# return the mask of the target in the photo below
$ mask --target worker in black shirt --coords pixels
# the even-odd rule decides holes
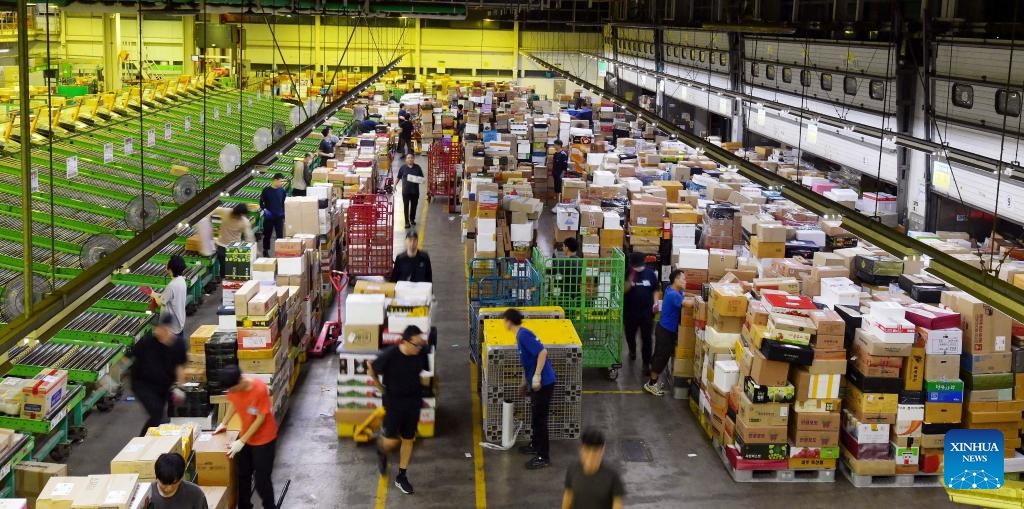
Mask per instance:
[[[461,103],[456,106],[455,122],[456,126],[455,127],[456,134],[461,138],[464,131],[465,123],[465,118],[464,107]]]
[[[659,287],[659,281],[655,272],[646,265],[644,253],[634,252],[630,254],[625,285],[625,292],[623,306],[623,317],[624,331],[631,361],[636,359],[636,337],[638,330],[640,335],[643,370],[643,376],[649,375],[652,352],[652,342],[655,294]]]
[[[558,291],[556,298],[559,306],[566,308],[572,308],[576,309],[584,307],[581,290],[584,286],[584,278],[583,261],[579,255],[580,243],[574,236],[564,240],[562,244],[563,256],[551,260],[551,276]]]
[[[322,130],[323,139],[321,141],[319,145],[319,156],[324,160],[335,158],[336,145],[340,142],[339,138],[333,134],[332,129],[329,125]]]
[[[388,454],[400,446],[399,472],[394,483],[403,493],[412,494],[414,489],[407,477],[407,469],[410,462],[422,407],[423,388],[429,385],[429,377],[423,376],[429,372],[429,361],[423,350],[427,342],[422,330],[410,324],[403,332],[401,342],[383,350],[370,365],[367,371],[381,391],[385,414],[382,426],[382,438],[378,444],[379,474],[387,475]]]
[[[270,249],[272,242],[272,234],[276,234],[278,238],[284,238],[285,201],[287,192],[284,188],[286,181],[285,176],[281,173],[274,173],[271,185],[263,189],[260,196],[259,204],[264,217],[262,239],[264,257],[270,257]]]
[[[414,150],[412,139],[413,135],[414,127],[408,116],[399,116],[398,128],[400,129],[397,150],[399,154],[412,154]]]
[[[562,141],[556,139],[554,143],[555,151],[552,157],[552,176],[554,183],[554,188],[556,195],[556,204],[561,202],[563,186],[563,175],[568,169],[569,157],[568,153],[564,150]]]
[[[167,422],[166,412],[172,399],[179,403],[184,401],[184,392],[175,385],[183,380],[183,368],[187,361],[187,351],[184,343],[171,329],[173,318],[169,315],[163,315],[160,320],[133,348],[131,354],[134,360],[131,370],[131,381],[134,394],[149,416],[139,436],[144,436],[149,428],[158,426]]]
[[[405,163],[400,167],[397,178],[402,184],[402,194],[405,224],[406,230],[416,226],[416,215],[420,193],[420,186],[423,181],[425,176],[421,167],[415,163],[415,155],[410,152],[405,155]]]
[[[392,282],[404,281],[417,282],[432,282],[432,271],[430,258],[427,253],[418,249],[418,234],[414,231],[409,230],[406,234],[406,251],[398,255],[395,260],[393,269],[389,279]]]

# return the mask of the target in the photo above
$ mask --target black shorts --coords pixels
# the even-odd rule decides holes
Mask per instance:
[[[553,174],[554,188],[556,194],[561,194],[563,189],[563,177],[561,173]]]
[[[382,426],[383,437],[391,439],[401,438],[406,439],[414,439],[416,435],[422,406],[422,398],[395,398],[384,403],[385,413]]]

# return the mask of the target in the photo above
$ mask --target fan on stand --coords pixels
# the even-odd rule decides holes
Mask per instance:
[[[199,181],[195,176],[187,174],[179,177],[175,182],[172,189],[173,199],[175,203],[180,205],[186,203],[198,194],[199,186]]]
[[[122,240],[111,234],[97,234],[89,237],[82,246],[80,254],[80,264],[83,269],[89,268],[97,263],[122,245]]]
[[[272,142],[272,134],[271,129],[264,127],[260,127],[255,132],[253,136],[253,144],[256,151],[262,151],[269,147]]]
[[[293,127],[297,126],[303,122],[306,118],[306,112],[304,107],[300,106],[295,106],[291,108],[289,115],[289,121]]]
[[[152,197],[143,195],[135,197],[130,201],[126,210],[125,221],[128,227],[134,231],[142,231],[147,227],[153,225],[159,218],[160,213],[158,204]]]
[[[25,291],[23,278],[19,275],[17,278],[11,281],[5,286],[3,294],[2,309],[0,309],[6,321],[10,322],[24,313],[24,299]],[[32,280],[32,302],[35,303],[41,300],[50,290],[50,285],[48,280],[38,275],[33,275]]]
[[[286,128],[284,123],[280,121],[275,121],[272,125],[271,131],[273,141],[276,141],[284,137],[286,133]]]
[[[241,152],[238,146],[233,144],[227,144],[221,150],[219,156],[219,166],[222,171],[226,173],[233,171],[241,164]]]

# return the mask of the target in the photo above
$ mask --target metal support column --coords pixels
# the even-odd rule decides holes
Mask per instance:
[[[663,73],[665,68],[664,61],[664,27],[656,27],[654,30],[654,46],[655,70],[659,73]],[[658,116],[664,116],[665,103],[664,94],[665,82],[658,74],[656,78],[655,89],[655,111]]]
[[[30,314],[33,306],[33,293],[32,210],[31,129],[31,113],[29,87],[29,45],[28,22],[29,16],[27,0],[18,0],[17,11],[17,29],[19,92],[20,145],[21,153],[20,159],[22,178],[21,185],[23,266],[24,304],[24,314]]]
[[[743,92],[743,61],[744,39],[742,33],[730,33],[727,35],[729,44],[729,82],[731,91]],[[733,114],[731,120],[731,142],[743,142],[745,130],[745,110],[742,99],[732,100],[733,106]]]
[[[183,75],[193,75],[195,72],[195,64],[192,59],[193,55],[196,55],[195,40],[195,15],[187,15],[182,17],[183,51],[182,49],[183,63]]]
[[[106,92],[117,92],[121,87],[121,75],[120,62],[118,56],[121,50],[120,25],[120,13],[103,14],[103,34],[102,38],[103,48],[103,60],[104,88]]]
[[[312,38],[313,53],[312,60],[312,66],[314,75],[318,72],[325,72],[323,69],[324,64],[323,59],[323,38],[321,20],[321,15],[314,15],[314,24]]]
[[[414,64],[417,77],[423,76],[425,79],[425,71],[422,65],[422,43],[421,20],[418,16],[415,19],[414,56],[415,59]]]
[[[514,79],[518,80],[520,78],[521,58],[520,52],[521,42],[520,36],[521,37],[519,21],[515,20],[513,24],[513,31],[514,49],[513,53],[514,63]]]

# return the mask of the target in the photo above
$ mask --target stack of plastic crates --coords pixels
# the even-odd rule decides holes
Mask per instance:
[[[537,248],[533,250],[533,263],[542,280],[540,306],[557,306],[563,308],[567,319],[571,320],[582,343],[584,355],[584,368],[606,368],[609,379],[615,380],[622,365],[621,360],[623,332],[622,321],[625,274],[625,257],[621,250],[615,249],[609,258],[548,258]]]
[[[468,273],[468,288],[470,308],[470,339],[472,359],[479,365],[481,355],[478,326],[480,310],[484,308],[501,308],[534,306],[539,302],[541,282],[539,275],[531,263],[511,258],[477,258],[470,261]]]
[[[360,194],[352,197],[351,204],[346,212],[346,247],[347,271],[350,276],[385,275],[390,273],[393,263],[393,228],[394,212],[393,203],[390,196],[374,194]]]
[[[520,395],[519,388],[523,379],[523,369],[520,362],[514,335],[505,329],[503,319],[488,319],[483,322],[483,334],[485,338],[482,381],[483,429],[485,440],[492,442],[500,442],[502,437],[502,407],[505,400],[514,403],[514,421],[521,423],[519,438],[528,438],[532,437],[531,410],[528,398]],[[571,323],[567,320],[526,318],[522,326],[535,333],[548,352],[548,357],[556,374],[556,384],[550,407],[549,422],[550,439],[554,440],[579,438],[582,420],[582,380],[583,354],[580,342]]]

